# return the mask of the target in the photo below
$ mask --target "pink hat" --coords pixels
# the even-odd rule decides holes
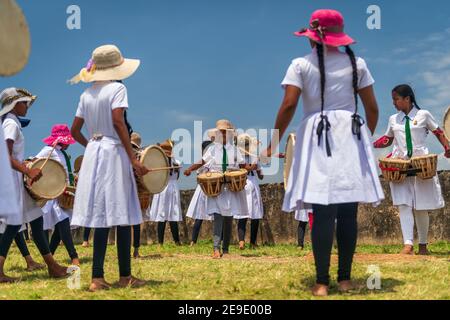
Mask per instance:
[[[306,28],[294,33],[297,36],[305,36],[314,41],[326,45],[335,47],[351,45],[356,42],[344,32],[344,20],[342,14],[336,10],[326,9],[320,9],[313,13],[310,20],[310,27]]]
[[[72,136],[69,129],[67,125],[54,125],[52,129],[51,136],[47,137],[42,141],[51,147],[57,140],[57,143],[67,145],[75,144],[76,142]]]

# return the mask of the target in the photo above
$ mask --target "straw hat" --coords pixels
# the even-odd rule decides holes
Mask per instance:
[[[158,144],[158,146],[162,148],[168,157],[172,157],[172,151],[174,146],[174,142],[170,139],[167,140],[163,142]]]
[[[240,150],[246,154],[251,155],[255,155],[256,157],[257,148],[260,142],[255,138],[246,133],[242,134],[237,137],[237,145]],[[246,148],[246,144],[250,145],[249,146],[249,150],[247,152]]]
[[[104,81],[123,80],[131,76],[138,68],[140,64],[140,60],[132,59],[125,59],[118,48],[113,45],[105,45],[95,49],[86,67],[82,69],[79,73],[69,81],[71,84],[75,84],[81,81],[87,83],[98,81]]]
[[[225,119],[219,120],[216,122],[216,128],[210,129],[208,131],[208,137],[211,139],[215,139],[218,132],[223,130],[234,133],[233,134],[233,136],[236,136],[236,130],[232,123],[228,120]]]
[[[24,89],[11,88],[7,88],[0,93],[0,105],[1,103],[0,116],[8,113],[13,110],[17,103],[22,102],[26,102],[29,107],[33,104],[37,97],[31,94],[31,93]]]
[[[140,149],[141,149],[142,140],[140,134],[136,132],[133,132],[130,137],[131,143],[135,148]]]

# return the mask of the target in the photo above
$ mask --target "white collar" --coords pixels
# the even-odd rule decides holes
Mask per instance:
[[[404,120],[406,116],[407,116],[412,120],[415,118],[419,110],[414,106],[413,107],[411,110],[408,115],[405,114],[403,111],[400,111],[401,119]]]

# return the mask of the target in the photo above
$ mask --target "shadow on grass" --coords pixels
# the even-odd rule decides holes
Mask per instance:
[[[133,259],[136,260],[138,261],[141,260],[159,260],[165,258],[160,254],[151,254],[149,255],[144,255],[138,258]]]

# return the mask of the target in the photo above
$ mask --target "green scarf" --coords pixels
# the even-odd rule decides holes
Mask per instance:
[[[407,116],[405,116],[406,121],[405,126],[405,131],[407,148],[407,152],[408,158],[411,158],[413,154],[413,145],[411,131],[410,125],[410,121],[411,119]]]
[[[222,168],[223,172],[227,172],[226,171],[228,167],[228,157],[227,152],[224,144],[223,147],[223,153]]]
[[[63,153],[65,159],[67,168],[69,173],[69,180],[70,186],[74,186],[74,176],[72,172],[72,169],[69,155],[63,150],[59,150]]]

